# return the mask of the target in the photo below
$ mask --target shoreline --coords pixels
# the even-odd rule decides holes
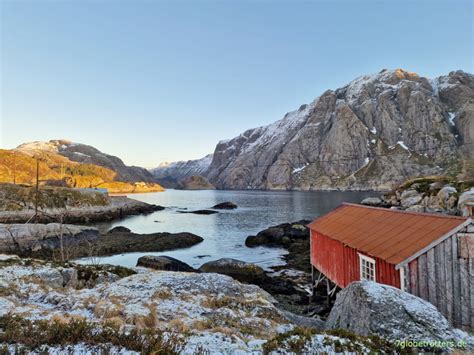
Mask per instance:
[[[63,208],[52,208],[42,209],[38,211],[38,218],[37,222],[42,223],[49,223],[54,222],[76,224],[87,224],[97,222],[104,222],[125,217],[130,215],[147,214],[165,209],[164,207],[152,204],[150,204],[123,196],[110,196],[111,203],[107,205],[103,206],[75,207]],[[32,222],[35,218],[35,213],[34,209],[29,209],[18,211],[0,211],[0,223],[4,224]]]

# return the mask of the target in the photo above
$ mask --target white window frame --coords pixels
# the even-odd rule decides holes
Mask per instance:
[[[360,280],[367,280],[376,282],[376,263],[375,259],[373,259],[365,255],[358,253],[359,257],[359,272]],[[373,265],[373,279],[371,278],[364,277],[365,274],[367,274],[364,270],[364,262],[369,263]]]
[[[400,268],[400,282],[401,290],[405,292],[408,292],[409,282],[406,268],[405,266]]]

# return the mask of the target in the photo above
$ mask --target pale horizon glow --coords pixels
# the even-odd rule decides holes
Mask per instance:
[[[303,104],[310,102],[327,90],[340,87],[359,76],[378,72],[383,69],[401,68],[430,78],[447,74],[454,69],[473,73],[474,14],[471,1],[330,1],[178,1],[71,1],[24,0],[20,2],[0,0],[0,91],[0,148],[10,149],[26,142],[41,140],[64,139],[93,146],[106,153],[120,157],[129,165],[157,167],[161,162],[196,159],[213,152],[218,141],[232,138],[248,129],[272,123]]]

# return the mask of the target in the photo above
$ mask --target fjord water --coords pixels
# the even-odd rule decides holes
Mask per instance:
[[[194,267],[198,267],[208,261],[226,257],[252,262],[264,267],[283,264],[282,256],[287,252],[283,249],[262,247],[250,248],[245,247],[245,238],[273,225],[305,219],[311,220],[332,210],[343,202],[359,202],[366,197],[378,195],[373,192],[309,192],[253,191],[228,191],[216,190],[187,191],[171,189],[160,193],[137,194],[129,195],[130,198],[167,207],[162,211],[158,211],[148,215],[131,216],[121,220],[97,225],[100,229],[106,230],[116,226],[124,226],[137,233],[172,232],[191,232],[204,238],[203,242],[190,248],[156,253],[132,253],[116,255],[102,258],[101,262],[125,266],[135,266],[138,258],[144,255],[167,255],[183,261]],[[208,209],[217,204],[228,200],[238,205],[236,210],[224,210],[212,215],[200,215],[177,212],[185,208],[189,211],[201,209]]]

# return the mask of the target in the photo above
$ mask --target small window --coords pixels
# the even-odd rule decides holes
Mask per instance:
[[[364,255],[360,254],[359,253],[360,263],[360,278],[361,280],[365,280],[376,281],[376,279],[375,260]]]

